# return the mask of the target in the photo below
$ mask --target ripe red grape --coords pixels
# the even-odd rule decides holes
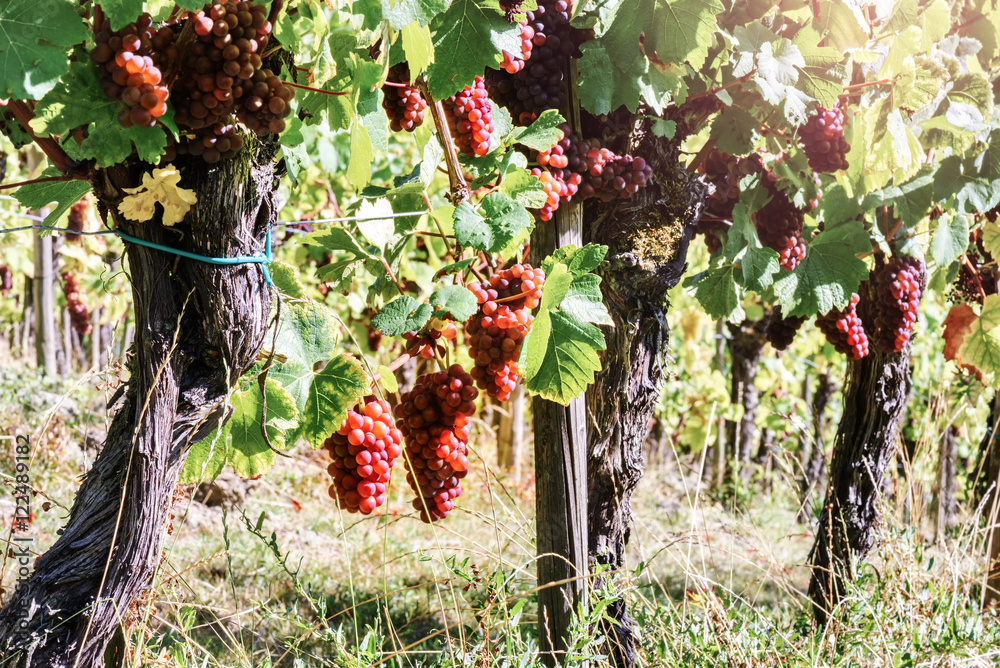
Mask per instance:
[[[408,85],[384,85],[383,90],[383,100],[382,105],[390,122],[390,127],[395,133],[404,130],[412,132],[422,124],[427,104],[420,92],[415,88]],[[402,84],[409,84],[410,78],[408,65],[404,62],[390,68],[387,77],[387,83]]]
[[[62,281],[62,288],[66,299],[72,327],[81,336],[85,336],[91,332],[92,326],[89,317],[89,310],[82,298],[78,278],[74,272],[65,272],[61,275]]]
[[[482,156],[489,152],[491,132],[493,132],[492,111],[482,77],[476,76],[472,86],[467,86],[460,92],[444,101],[444,107],[453,139],[458,149],[469,156]]]
[[[847,308],[841,311],[833,310],[824,315],[817,316],[816,324],[837,351],[850,357],[855,360],[859,360],[867,355],[869,351],[869,343],[867,334],[856,310],[860,295],[854,293]]]
[[[839,102],[831,109],[819,108],[801,129],[803,143],[810,168],[818,173],[829,173],[847,169],[849,165],[846,157],[851,147],[844,138],[844,114]]]
[[[876,331],[873,337],[873,344],[876,349],[885,353],[896,353],[902,351],[908,343],[918,316],[919,303],[926,283],[926,269],[923,261],[919,258],[898,256],[890,259],[876,274],[875,281],[877,295],[876,314]]]

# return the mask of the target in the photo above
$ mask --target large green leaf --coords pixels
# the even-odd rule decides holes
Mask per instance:
[[[485,2],[474,0],[454,0],[447,11],[436,16],[430,23],[436,61],[427,68],[428,90],[435,100],[444,100],[473,82],[475,76],[482,75],[486,67],[498,67],[501,61],[501,49],[515,54],[520,52],[519,30],[515,24],[509,23],[499,9],[487,7]]]
[[[262,397],[258,383],[252,381],[246,390],[235,393],[231,398],[234,412],[227,426],[231,440],[228,455],[228,463],[238,475],[247,478],[261,475],[271,468],[277,455],[266,443],[261,432]],[[270,445],[279,450],[287,449],[285,434],[298,424],[299,414],[294,398],[274,379],[268,378],[265,384],[267,398],[265,427]]]
[[[324,369],[316,375],[310,388],[305,408],[301,417],[301,435],[313,448],[319,448],[328,437],[339,428],[348,410],[370,391],[369,379],[360,363],[350,355],[342,354],[330,361]]]
[[[60,218],[72,205],[86,194],[91,188],[88,182],[80,180],[43,182],[22,186],[15,192],[15,196],[20,203],[29,209],[40,210],[51,203],[56,203],[52,210],[43,221],[45,225],[54,226]],[[59,176],[59,171],[54,168],[48,168],[41,176]]]
[[[694,295],[702,306],[706,314],[715,319],[722,318],[734,323],[742,321],[745,317],[745,312],[742,306],[742,300],[745,293],[742,284],[742,272],[737,266],[730,264],[711,268],[686,280],[685,285],[694,287]]]
[[[569,314],[557,311],[542,311],[536,319],[527,343],[529,360],[538,359],[537,369],[531,377],[526,378],[525,387],[532,394],[565,405],[581,394],[594,379],[594,374],[602,367],[598,352],[606,347],[601,331],[589,323],[582,323]]]
[[[420,330],[433,314],[433,308],[428,304],[420,302],[409,295],[402,295],[384,306],[372,319],[372,326],[388,336],[397,336],[406,332]]]
[[[72,0],[4,0],[0,5],[0,98],[29,99],[40,99],[53,88],[69,67],[68,52],[73,45],[84,41],[88,34]]]
[[[533,225],[533,219],[521,204],[500,192],[488,194],[481,202],[481,212],[476,211],[467,203],[463,203],[456,207],[454,217],[455,237],[461,245],[490,253],[496,253],[502,249],[521,232],[530,229]]]

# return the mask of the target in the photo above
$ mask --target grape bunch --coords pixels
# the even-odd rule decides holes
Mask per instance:
[[[527,60],[532,56],[534,29],[528,23],[527,17],[518,23],[520,33],[521,47],[520,54],[512,54],[505,50],[502,51],[503,59],[500,68],[510,74],[515,74],[524,68]]]
[[[775,350],[782,351],[787,349],[791,344],[797,332],[801,327],[807,318],[802,316],[784,318],[781,307],[777,306],[773,311],[765,332],[766,339],[772,346]]]
[[[71,206],[68,214],[67,229],[65,236],[66,242],[75,242],[79,241],[81,237],[80,232],[87,231],[87,213],[90,207],[90,199],[89,195],[85,195]]]
[[[821,173],[830,173],[849,168],[847,154],[851,148],[844,138],[844,113],[837,102],[832,109],[817,108],[815,114],[806,122],[801,131],[804,148],[811,170]]]
[[[566,78],[563,72],[567,66],[567,58],[578,55],[578,40],[582,40],[582,32],[570,26],[570,9],[568,0],[538,0],[536,10],[525,12],[525,24],[532,32],[532,45],[531,60],[522,68],[512,74],[506,71],[489,71],[486,81],[491,97],[509,110],[515,121],[521,124],[528,124],[546,109],[560,109],[566,101]]]
[[[816,324],[826,337],[828,342],[839,352],[847,355],[854,360],[859,360],[867,355],[869,351],[869,344],[868,337],[861,320],[857,314],[857,305],[859,301],[859,295],[854,293],[848,306],[844,311],[832,310],[824,315],[817,316]]]
[[[407,456],[407,481],[417,496],[412,505],[426,523],[444,518],[454,506],[454,500],[462,493],[459,481],[467,475],[468,467],[469,417],[475,412],[475,399],[479,396],[472,377],[457,363],[447,370],[419,376],[410,392],[403,393],[400,404],[395,408],[396,425],[404,438]]]
[[[410,79],[408,65],[404,62],[389,68],[386,84],[383,88],[383,100],[382,105],[390,122],[390,127],[395,133],[404,130],[412,132],[422,124],[427,103],[419,91],[409,85]]]
[[[441,340],[448,341],[453,340],[457,337],[458,329],[453,321],[432,318],[424,329],[419,332],[413,331],[404,333],[403,337],[407,342],[407,350],[413,355],[418,355],[425,359],[432,359],[445,356]]]
[[[77,275],[72,272],[65,272],[61,275],[63,291],[66,299],[72,327],[81,336],[85,336],[91,332],[92,326],[89,317],[88,307],[82,298]]]
[[[926,281],[926,272],[924,262],[919,258],[899,256],[891,258],[877,273],[875,283],[877,296],[876,313],[876,329],[872,343],[877,350],[886,353],[896,353],[902,351],[908,342],[918,317],[919,304]]]
[[[990,267],[993,257],[977,248],[966,252],[966,262],[960,262],[959,270],[948,296],[949,301],[956,303],[969,303],[982,304],[984,295],[996,294],[996,280],[992,277],[995,270]]]
[[[349,410],[338,431],[332,434],[323,444],[333,460],[327,469],[333,480],[328,493],[347,512],[369,514],[384,503],[386,498],[386,487],[390,479],[390,471],[395,459],[401,455],[402,434],[394,424],[389,403],[369,395],[362,403]]]
[[[444,107],[453,139],[459,150],[470,156],[482,156],[489,152],[491,134],[494,128],[492,121],[492,111],[482,76],[476,76],[472,86],[467,86],[461,91],[443,102]]]
[[[761,244],[778,252],[780,266],[787,271],[793,270],[805,256],[806,248],[802,233],[804,218],[804,213],[793,204],[785,193],[779,190],[775,185],[776,177],[772,172],[767,172],[764,184],[771,196],[770,201],[752,215]]]
[[[112,31],[110,22],[105,20],[95,33],[95,46],[90,53],[90,59],[100,68],[102,89],[109,98],[123,104],[118,119],[122,127],[154,127],[158,119],[166,113],[166,102],[170,91],[163,81],[163,66],[176,60],[178,54],[172,30],[166,26],[154,31],[152,17],[144,13],[134,22],[117,31]]]
[[[476,297],[479,308],[466,325],[466,331],[469,336],[468,345],[475,364],[471,374],[479,388],[501,401],[507,400],[518,382],[517,360],[520,354],[521,345],[531,326],[533,317],[530,313],[540,302],[545,274],[541,269],[534,269],[528,264],[519,264],[494,274],[486,285],[475,281],[467,286]]]
[[[181,137],[179,141],[175,142],[169,137],[166,151],[160,163],[168,163],[173,161],[177,155],[187,155],[200,156],[206,163],[213,164],[233,156],[239,152],[243,145],[243,139],[237,131],[234,120],[231,116],[209,127],[205,127],[192,131],[190,135]]]
[[[218,123],[228,124],[229,117],[234,116],[256,134],[279,133],[285,129],[284,119],[292,112],[289,103],[294,96],[294,91],[269,70],[262,67],[262,55],[273,27],[267,17],[267,7],[244,1],[219,0],[188,16],[194,23],[195,40],[184,50],[181,60],[181,70],[172,91],[177,123],[184,129],[197,130],[214,127]]]
[[[0,264],[0,296],[5,297],[9,293],[13,286],[13,273],[9,267],[4,264]]]
[[[536,160],[541,167],[533,169],[531,173],[540,179],[545,190],[547,200],[540,213],[541,220],[549,220],[560,203],[567,203],[578,193],[584,199],[594,197],[607,201],[617,198],[629,198],[648,183],[652,170],[641,157],[619,156],[595,139],[584,140],[570,130],[564,123],[559,128],[562,134],[559,140],[550,148],[537,154]]]
[[[513,15],[520,10],[523,0],[498,0],[500,7],[505,13],[509,21],[512,20]]]

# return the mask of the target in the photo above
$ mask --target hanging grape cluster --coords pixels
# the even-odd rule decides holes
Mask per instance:
[[[765,332],[766,339],[772,346],[775,350],[782,351],[787,349],[793,341],[795,336],[807,318],[803,316],[787,317],[783,316],[781,307],[777,306],[772,313]]]
[[[108,97],[121,103],[122,107],[118,118],[122,127],[154,127],[158,119],[166,113],[166,101],[170,93],[163,80],[163,66],[174,61],[178,54],[172,30],[168,26],[153,30],[153,21],[149,14],[144,13],[134,22],[117,31],[112,31],[110,22],[106,20],[95,30],[95,47],[90,53],[91,60],[100,68],[102,89]]]
[[[394,132],[405,131],[412,132],[423,123],[424,115],[427,105],[426,101],[418,90],[410,85],[410,75],[408,65],[404,62],[389,68],[386,83],[383,87],[383,100],[382,104],[390,123],[390,127]]]
[[[851,148],[844,138],[844,114],[839,102],[831,109],[818,108],[801,129],[803,144],[810,168],[817,173],[831,173],[848,168],[847,154]]]
[[[362,403],[349,410],[338,431],[332,434],[323,444],[333,460],[327,469],[334,481],[329,490],[329,495],[336,500],[341,508],[351,513],[369,514],[384,503],[386,498],[386,487],[390,479],[390,471],[395,459],[401,455],[402,434],[394,424],[389,403],[369,395]]]
[[[424,329],[418,332],[412,331],[404,333],[403,337],[407,342],[407,350],[413,355],[417,355],[425,359],[444,358],[444,342],[453,340],[457,337],[458,329],[454,322],[436,318],[432,318]]]
[[[854,360],[859,360],[867,355],[869,351],[869,340],[861,320],[857,313],[857,306],[859,302],[859,295],[854,293],[847,308],[841,311],[833,310],[824,315],[817,316],[816,324],[826,337],[827,341],[839,352],[848,356]]]
[[[460,480],[466,476],[468,468],[469,417],[475,412],[475,400],[478,395],[473,378],[457,363],[447,370],[419,376],[412,389],[402,395],[401,402],[395,408],[396,424],[404,438],[406,450],[407,481],[417,496],[412,503],[425,523],[445,518],[454,507],[454,501],[462,492]]]
[[[489,152],[491,134],[494,128],[492,121],[492,111],[482,76],[476,76],[472,86],[467,86],[457,94],[447,99],[443,103],[452,137],[458,149],[469,156],[482,156]]]
[[[652,170],[642,157],[620,156],[602,145],[598,139],[584,140],[574,133],[565,124],[560,126],[561,138],[550,148],[537,154],[536,160],[540,166],[530,172],[542,181],[546,196],[546,204],[540,209],[541,220],[550,220],[560,203],[567,203],[577,194],[584,199],[594,197],[607,201],[617,198],[629,198],[649,182]]]
[[[996,271],[992,256],[979,248],[975,248],[965,253],[965,261],[960,263],[959,269],[947,298],[954,303],[972,303],[982,305],[984,296],[995,294],[997,282],[995,278]],[[978,236],[978,230],[973,235]]]
[[[753,214],[753,220],[761,243],[778,252],[780,266],[787,271],[793,270],[805,256],[806,248],[802,235],[804,212],[795,206],[784,192],[778,189],[776,185],[777,177],[771,172],[767,172],[763,182],[771,197],[768,203]]]
[[[519,264],[493,274],[487,285],[475,281],[467,285],[476,297],[479,308],[466,325],[470,354],[475,362],[472,374],[478,387],[502,402],[508,398],[518,382],[517,362],[523,340],[530,330],[533,317],[530,313],[540,302],[545,275],[543,270]]]
[[[263,65],[262,56],[272,30],[265,5],[247,1],[217,0],[198,11],[185,14],[177,24],[155,28],[149,14],[144,14],[134,23],[112,33],[106,20],[98,31],[91,59],[102,68],[102,86],[107,96],[124,104],[118,119],[123,126],[153,127],[166,111],[168,99],[175,112],[174,119],[183,135],[175,144],[172,137],[164,161],[168,162],[178,155],[201,156],[206,162],[213,163],[236,154],[244,144],[236,128],[237,120],[258,135],[283,132],[285,119],[290,113],[294,90]],[[180,49],[175,41],[175,29],[181,32],[191,21],[194,40]],[[172,83],[164,80],[169,68],[175,77]]]
[[[0,296],[5,297],[9,293],[13,286],[13,273],[8,266],[4,264],[0,264]]]
[[[918,316],[919,303],[926,283],[926,272],[924,262],[919,258],[898,256],[890,259],[877,273],[875,280],[877,302],[875,310],[876,316],[876,331],[873,337],[873,344],[876,349],[885,353],[896,353],[902,351],[909,341]]]
[[[492,98],[507,108],[517,123],[528,124],[546,109],[559,109],[565,104],[567,93],[564,71],[568,57],[579,55],[577,40],[582,39],[581,33],[570,26],[570,8],[567,0],[537,0],[538,10],[525,12],[525,24],[531,31],[532,47],[529,60],[524,57],[525,65],[512,74],[507,71],[491,71],[487,74],[486,85]]]
[[[87,213],[90,207],[90,194],[84,196],[70,207],[67,222],[67,231],[65,235],[66,242],[78,242],[82,236],[78,233],[87,231]]]
[[[71,325],[80,336],[85,336],[91,332],[92,326],[90,321],[88,308],[82,297],[77,275],[72,272],[65,272],[61,275],[62,281],[62,288],[65,296],[70,317]]]
[[[528,23],[528,19],[524,18],[518,24],[520,35],[521,44],[520,53],[514,54],[502,49],[502,58],[501,69],[510,74],[515,74],[523,69],[527,61],[531,56],[533,47],[534,29]]]

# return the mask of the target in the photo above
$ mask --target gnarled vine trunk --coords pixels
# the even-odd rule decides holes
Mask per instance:
[[[911,373],[908,348],[898,354],[884,354],[873,350],[859,361],[849,361],[844,397],[843,414],[839,425],[829,469],[828,495],[810,558],[813,569],[809,589],[815,617],[820,624],[825,624],[830,613],[845,593],[845,580],[853,578],[852,559],[864,559],[876,545],[875,525],[879,518],[877,503],[884,476],[897,446],[899,424],[910,395]],[[858,289],[871,291],[871,301],[875,300],[873,284],[865,282]]]
[[[811,402],[812,426],[812,439],[803,462],[803,477],[800,487],[800,507],[798,517],[800,524],[809,521],[811,514],[811,498],[814,491],[820,496],[824,496],[823,472],[825,465],[825,453],[824,434],[826,427],[826,408],[836,389],[828,369],[820,374]]]
[[[590,559],[616,570],[624,567],[631,520],[630,500],[643,472],[642,445],[665,378],[664,360],[669,346],[666,318],[668,290],[676,285],[685,270],[688,245],[703,208],[706,186],[679,167],[676,144],[653,136],[642,122],[629,131],[628,153],[643,156],[653,169],[654,181],[631,198],[598,207],[584,207],[586,241],[609,246],[608,260],[599,270],[603,295],[615,327],[604,331],[607,348],[593,386],[587,391],[588,425],[588,538]],[[633,632],[625,601],[619,597],[606,611],[615,623],[604,623],[603,632],[608,639],[609,649],[618,667],[634,664]]]
[[[767,317],[755,321],[745,320],[739,325],[729,325],[730,337],[728,341],[731,363],[730,381],[731,385],[731,402],[742,407],[742,415],[738,421],[729,420],[726,424],[726,441],[731,447],[731,459],[729,463],[734,469],[738,468],[740,480],[747,481],[752,471],[751,466],[751,454],[755,442],[757,413],[759,404],[759,394],[755,384],[756,375],[763,348],[766,342],[765,333],[768,322]],[[730,476],[736,473],[735,469],[730,471]]]
[[[160,563],[162,531],[176,479],[190,445],[206,436],[232,413],[226,399],[228,391],[256,359],[264,341],[272,298],[257,264],[220,266],[182,258],[132,243],[127,245],[136,323],[131,374],[122,405],[114,417],[103,449],[85,478],[60,539],[38,559],[32,575],[19,586],[0,613],[0,665],[22,668],[102,667],[105,663],[105,652]],[[210,167],[197,159],[181,165],[181,186],[195,191],[199,200],[179,226],[166,229],[158,219],[136,225],[116,213],[124,188],[138,185],[149,165],[128,162],[97,174],[93,187],[100,203],[123,232],[161,244],[212,257],[261,254],[270,223],[276,219],[274,154],[277,146],[249,138],[237,157]]]

